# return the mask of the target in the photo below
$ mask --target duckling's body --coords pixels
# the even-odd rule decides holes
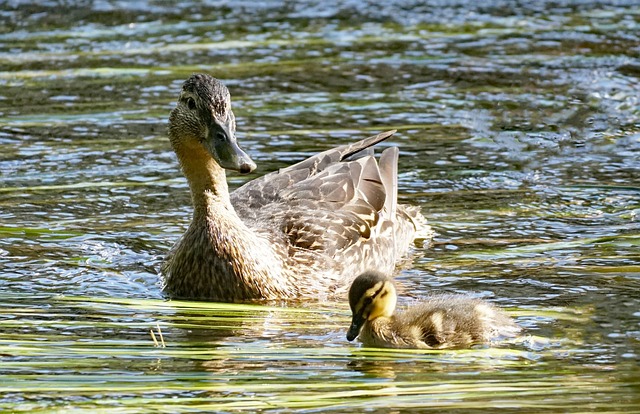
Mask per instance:
[[[455,295],[445,294],[428,297],[425,301],[408,308],[402,313],[394,314],[397,297],[395,287],[392,280],[377,272],[365,272],[353,281],[349,294],[350,305],[353,313],[352,324],[346,338],[351,341],[358,337],[365,346],[373,347],[439,349],[467,347],[474,344],[488,342],[499,337],[513,337],[520,331],[520,327],[507,315],[493,305],[483,300],[465,295]]]
[[[235,137],[235,118],[231,110],[228,90],[217,80],[207,75],[194,75],[185,82],[178,104],[170,116],[169,137],[191,189],[194,214],[188,230],[170,252],[163,267],[164,291],[174,297],[229,301],[261,299],[325,298],[343,293],[355,275],[373,266],[390,272],[416,236],[429,237],[431,230],[417,208],[397,204],[397,147],[386,148],[378,161],[371,155],[352,157],[392,135],[392,131],[323,152],[299,163],[253,180],[229,194],[224,169],[248,173],[256,167],[253,161],[238,147]]]

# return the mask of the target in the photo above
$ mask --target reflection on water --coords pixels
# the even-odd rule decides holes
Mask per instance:
[[[0,399],[1,410],[111,407],[133,412],[145,408],[181,411],[332,409],[341,412],[421,407],[464,412],[476,409],[631,412],[637,406],[640,288],[640,105],[638,101],[640,10],[635,2],[497,2],[479,5],[454,2],[324,2],[320,3],[236,2],[220,6],[206,3],[85,2],[84,8],[53,2],[9,2],[0,13],[0,292],[0,355],[5,392]],[[224,80],[232,92],[239,138],[259,167],[252,176],[229,176],[231,187],[327,148],[391,128],[400,130],[387,145],[399,145],[401,201],[419,205],[439,234],[431,247],[417,249],[397,273],[404,295],[412,300],[433,291],[473,292],[508,309],[528,333],[516,342],[464,351],[439,352],[377,351],[350,347],[344,337],[349,315],[346,303],[297,305],[288,309],[199,303],[164,302],[156,275],[163,256],[187,227],[191,212],[187,186],[165,136],[166,120],[182,81],[194,71],[206,71]],[[153,349],[148,332],[159,321],[169,348]]]

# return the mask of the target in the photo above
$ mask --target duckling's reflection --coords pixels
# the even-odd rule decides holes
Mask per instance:
[[[359,357],[354,353],[351,360],[346,365],[347,370],[360,373],[368,377],[391,379],[396,379],[397,375],[396,369],[398,365],[398,361],[388,361],[369,358],[365,358]]]

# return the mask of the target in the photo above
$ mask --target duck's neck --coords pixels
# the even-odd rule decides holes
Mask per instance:
[[[282,262],[276,257],[268,241],[260,237],[241,220],[231,203],[224,170],[203,150],[193,149],[187,152],[176,151],[184,173],[188,180],[191,191],[194,210],[193,220],[174,256],[169,272],[176,281],[169,288],[175,295],[220,300],[239,300],[296,296],[296,287],[282,278]]]
[[[226,177],[224,169],[217,164],[209,154],[202,150],[194,150],[186,157],[179,156],[182,169],[188,181],[191,190],[192,202],[194,209],[194,220],[206,217],[211,207],[223,208],[233,211],[230,201]]]

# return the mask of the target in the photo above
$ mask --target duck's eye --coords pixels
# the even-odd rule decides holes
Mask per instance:
[[[193,98],[189,97],[186,102],[188,107],[190,110],[194,110],[196,106],[195,100]]]
[[[225,133],[221,132],[217,132],[216,134],[216,138],[221,141],[226,141],[227,139],[227,135]]]

